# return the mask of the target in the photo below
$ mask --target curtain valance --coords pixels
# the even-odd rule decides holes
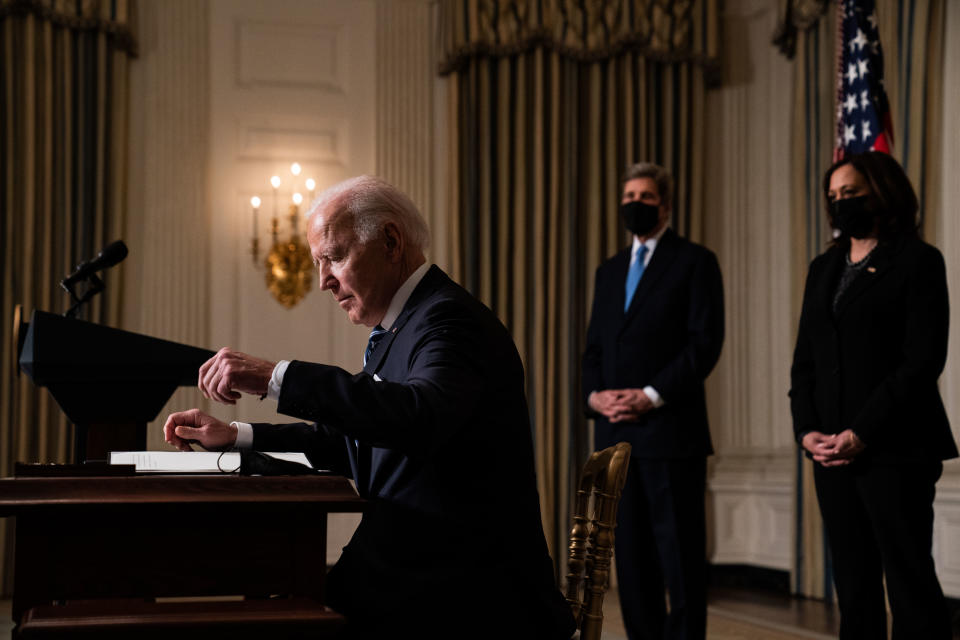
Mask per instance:
[[[511,56],[542,46],[575,60],[592,61],[606,59],[631,50],[640,52],[647,58],[669,62],[692,61],[702,64],[708,81],[714,84],[719,81],[719,49],[720,39],[719,0],[440,0],[440,39],[439,72],[443,75],[462,68],[472,56]]]
[[[105,33],[108,37],[114,40],[114,47],[132,56],[137,56],[136,39],[132,30],[131,0],[0,0],[0,21],[9,16],[18,16],[33,14],[43,21],[73,30],[96,31]]]

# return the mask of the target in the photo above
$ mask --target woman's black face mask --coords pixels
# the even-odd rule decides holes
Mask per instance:
[[[876,214],[869,204],[869,196],[864,196],[834,200],[831,204],[830,209],[834,227],[846,236],[858,239],[862,239],[868,237],[875,227]]]
[[[638,200],[621,204],[620,210],[625,222],[626,228],[633,233],[639,236],[645,236],[656,227],[659,220],[659,207]]]

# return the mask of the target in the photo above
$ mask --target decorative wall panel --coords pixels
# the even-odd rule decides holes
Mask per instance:
[[[308,25],[238,21],[237,25],[236,44],[238,50],[236,64],[238,86],[245,87],[256,85],[285,88],[300,88],[324,91],[343,92],[342,80],[343,74],[342,62],[345,53],[342,49],[342,29],[335,26]]]

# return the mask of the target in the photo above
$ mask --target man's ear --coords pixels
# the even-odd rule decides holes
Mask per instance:
[[[384,245],[390,258],[395,261],[399,259],[402,254],[403,244],[403,240],[398,228],[394,222],[387,222],[384,226],[383,232],[384,236]]]

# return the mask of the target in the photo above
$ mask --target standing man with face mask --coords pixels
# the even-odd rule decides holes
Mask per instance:
[[[649,162],[630,166],[624,176],[620,211],[633,243],[597,268],[593,304],[583,362],[582,388],[588,416],[596,419],[595,442],[597,451],[625,440],[632,445],[632,459],[618,511],[615,554],[620,601],[626,629],[630,640],[703,639],[706,633],[705,491],[706,457],[712,453],[703,382],[718,360],[724,336],[722,279],[714,253],[677,235],[668,225],[672,201],[672,178],[664,168]]]

